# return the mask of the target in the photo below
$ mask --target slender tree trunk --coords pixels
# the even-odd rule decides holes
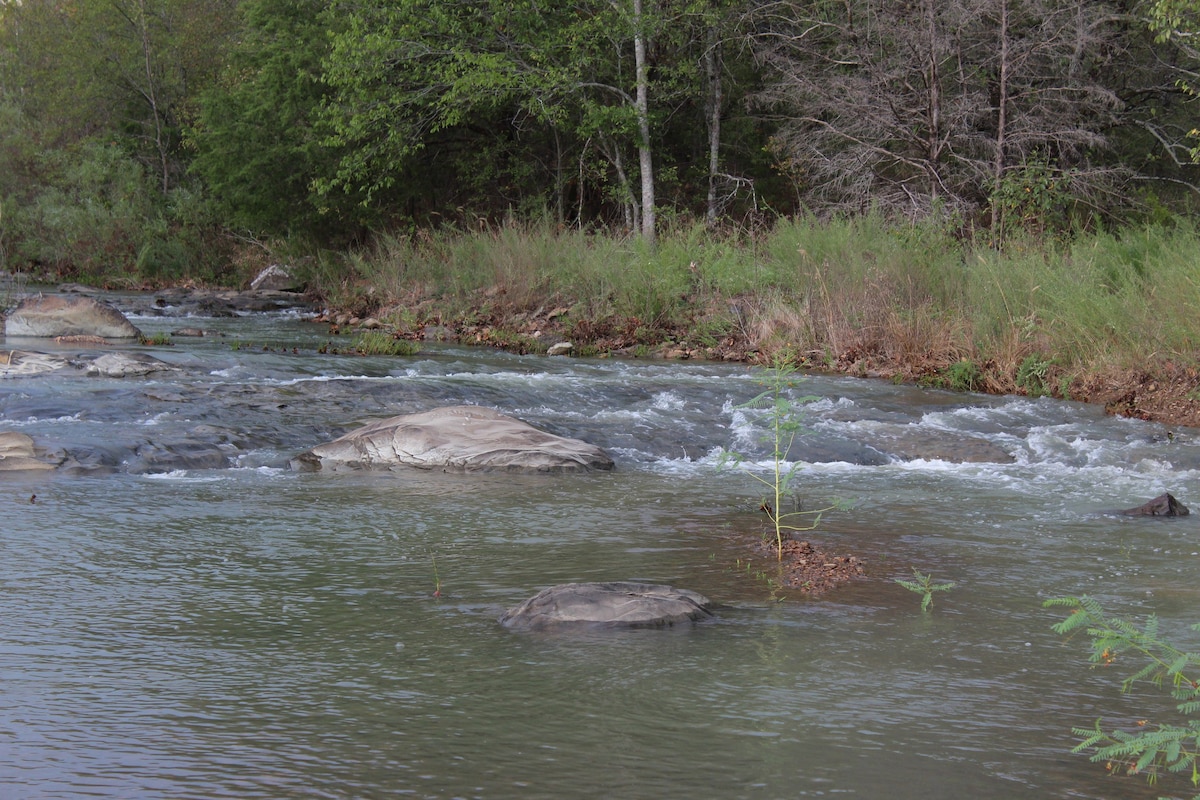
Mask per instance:
[[[634,38],[636,89],[635,105],[639,135],[638,147],[641,183],[641,232],[646,241],[653,244],[656,236],[655,193],[648,107],[648,77],[643,7],[642,0],[633,0],[635,33]]]
[[[154,140],[159,159],[162,176],[161,190],[165,196],[169,191],[169,158],[168,145],[166,141],[153,67],[151,42],[150,41],[145,0],[138,0],[138,22],[146,84],[144,95],[150,107],[154,129]]]
[[[993,158],[993,197],[991,205],[991,226],[995,234],[999,234],[1003,225],[1003,209],[999,206],[997,194],[1006,169],[1006,139],[1008,119],[1008,103],[1010,56],[1008,0],[999,0],[999,62],[997,96],[997,120],[994,157]]]
[[[939,164],[942,138],[941,121],[941,77],[936,46],[939,39],[937,30],[935,0],[927,0],[927,38],[928,58],[927,75],[928,85],[927,89],[928,107],[927,112],[928,126],[926,150],[926,157],[930,172],[930,200],[937,200],[940,177]]]
[[[709,173],[706,219],[710,228],[716,224],[718,215],[717,200],[717,179],[719,167],[719,155],[721,131],[722,86],[718,53],[719,42],[717,26],[713,24],[708,29],[707,34],[708,42],[705,50],[704,61],[709,87],[708,99]]]

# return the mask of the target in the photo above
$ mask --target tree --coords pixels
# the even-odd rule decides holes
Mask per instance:
[[[877,0],[809,3],[771,0],[754,9],[756,52],[773,79],[758,101],[780,115],[781,129],[772,144],[780,160],[801,181],[804,194],[821,203],[860,210],[873,205],[910,216],[923,216],[939,209],[966,214],[989,206],[989,196],[1030,158],[1044,158],[1057,171],[1073,173],[1072,190],[1083,193],[1107,174],[1090,163],[1093,152],[1105,145],[1104,131],[1112,125],[1119,101],[1098,79],[1110,65],[1108,47],[1116,20],[1105,5],[1078,0],[967,0],[894,3]]]
[[[271,234],[326,231],[347,218],[357,219],[354,202],[332,210],[324,200],[325,214],[315,201],[312,184],[335,167],[338,155],[322,145],[323,134],[316,128],[322,107],[330,95],[322,79],[322,61],[329,51],[331,31],[336,25],[325,0],[246,0],[240,8],[243,33],[230,53],[221,76],[202,93],[195,121],[187,136],[195,153],[190,169],[202,177],[231,226]]]
[[[702,107],[706,89],[700,76],[706,39],[692,35],[715,20],[709,3],[651,3],[646,0],[589,0],[549,7],[530,2],[457,5],[409,0],[401,3],[361,2],[339,8],[348,25],[334,40],[326,65],[326,79],[333,91],[324,116],[331,132],[328,141],[346,153],[335,175],[320,183],[323,191],[354,190],[371,197],[392,186],[417,155],[436,149],[440,158],[451,148],[468,150],[482,139],[502,140],[514,134],[550,143],[551,155],[545,158],[555,194],[552,204],[564,217],[566,187],[575,182],[577,221],[582,221],[587,196],[593,192],[620,206],[627,225],[651,241],[655,235],[659,155],[671,152],[661,128],[682,107]],[[712,70],[708,90],[722,75]],[[573,180],[566,165],[576,163]]]
[[[184,171],[180,132],[192,107],[193,93],[213,76],[219,66],[222,48],[231,30],[231,0],[30,0],[7,9],[3,45],[6,84],[27,115],[40,125],[49,143],[61,146],[95,136],[119,139],[154,175],[162,193],[167,193]]]

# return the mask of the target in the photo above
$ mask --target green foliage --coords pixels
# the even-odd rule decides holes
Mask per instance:
[[[770,450],[771,468],[766,477],[761,476],[750,466],[746,455],[734,452],[722,453],[722,465],[729,463],[739,467],[748,475],[768,490],[768,496],[762,500],[760,507],[768,516],[778,555],[782,560],[784,536],[793,532],[814,530],[824,514],[837,506],[831,506],[817,510],[784,511],[785,505],[794,505],[792,483],[801,466],[800,462],[788,463],[788,454],[798,434],[804,429],[799,407],[818,398],[807,396],[793,399],[789,394],[798,384],[795,367],[788,361],[785,354],[778,354],[770,367],[762,370],[758,382],[766,387],[764,391],[737,408],[761,412],[768,427],[763,439]]]
[[[139,339],[140,344],[150,346],[172,346],[174,343],[169,333],[165,332],[160,332],[150,336],[141,336]]]
[[[1121,765],[1129,775],[1144,774],[1152,784],[1160,778],[1160,771],[1187,774],[1193,786],[1200,786],[1200,660],[1200,653],[1183,651],[1161,638],[1157,618],[1152,614],[1141,628],[1127,619],[1106,617],[1101,606],[1093,597],[1053,597],[1043,603],[1045,607],[1070,608],[1070,615],[1052,627],[1055,632],[1067,636],[1083,632],[1089,639],[1091,663],[1096,666],[1107,666],[1131,657],[1134,672],[1122,680],[1121,691],[1127,694],[1138,682],[1148,682],[1161,689],[1165,688],[1176,702],[1175,711],[1184,718],[1179,722],[1151,724],[1149,720],[1141,720],[1133,731],[1104,727],[1102,719],[1090,728],[1074,728],[1073,733],[1082,739],[1072,752],[1091,752],[1091,761]],[[1200,631],[1200,623],[1191,629]]]
[[[912,568],[914,580],[900,579],[894,581],[911,592],[922,595],[921,604],[921,612],[928,612],[932,606],[934,593],[947,591],[955,586],[954,582],[934,584],[931,575],[922,573],[915,568]]]
[[[1047,376],[1053,362],[1039,354],[1030,354],[1024,358],[1018,367],[1015,378],[1016,385],[1030,397],[1034,398],[1049,394],[1051,390],[1047,383]]]
[[[278,235],[332,235],[333,225],[369,218],[355,198],[315,198],[311,183],[329,172],[340,156],[323,145],[317,126],[322,106],[330,97],[322,78],[322,60],[329,50],[329,39],[339,22],[324,0],[248,0],[239,7],[244,33],[229,55],[221,78],[204,89],[198,114],[187,134],[194,152],[190,170],[204,179],[230,227]]]
[[[978,365],[969,359],[962,359],[944,370],[942,376],[946,386],[955,391],[967,392],[978,391],[983,388],[983,375]]]
[[[1008,170],[992,190],[991,204],[999,220],[995,234],[1005,241],[1016,234],[1044,235],[1048,233],[1064,233],[1069,226],[1068,210],[1072,207],[1071,177],[1069,173],[1051,165],[1046,153],[1036,152],[1018,167]]]

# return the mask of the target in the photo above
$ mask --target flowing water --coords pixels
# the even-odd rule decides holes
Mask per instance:
[[[189,323],[226,334],[144,350],[180,369],[120,380],[61,373],[0,381],[0,429],[25,432],[46,449],[77,456],[74,473],[0,478],[0,798],[246,798],[503,797],[754,798],[849,796],[868,798],[1151,797],[1191,786],[1106,777],[1102,766],[1070,754],[1072,725],[1169,717],[1172,704],[1151,691],[1120,696],[1121,666],[1089,670],[1084,640],[1064,641],[1049,629],[1063,614],[1040,606],[1047,596],[1090,593],[1115,614],[1159,614],[1170,637],[1194,646],[1200,587],[1200,518],[1130,519],[1097,512],[1137,505],[1164,491],[1199,506],[1200,440],[1194,431],[1105,417],[1096,408],[1048,400],[953,394],[848,378],[808,377],[807,430],[793,449],[802,503],[850,502],[807,536],[829,552],[864,557],[869,577],[819,599],[772,600],[769,566],[745,546],[762,528],[752,479],[718,464],[722,449],[764,456],[754,415],[737,407],[761,389],[744,366],[534,357],[431,344],[413,358],[319,355],[326,328],[286,312],[227,319],[133,318],[150,335]],[[478,403],[606,448],[618,463],[613,473],[555,476],[296,473],[288,458],[371,419],[458,403]],[[504,609],[555,582],[608,579],[658,581],[697,590],[724,605],[716,620],[688,628],[531,635],[507,632],[495,622]],[[922,615],[918,598],[893,582],[915,567],[955,586]],[[87,348],[9,341],[75,356]]]

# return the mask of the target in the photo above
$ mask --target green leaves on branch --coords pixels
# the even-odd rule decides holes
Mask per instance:
[[[1197,762],[1200,746],[1200,653],[1183,651],[1159,637],[1158,619],[1152,615],[1141,628],[1126,619],[1106,617],[1099,603],[1089,596],[1052,598],[1044,603],[1044,607],[1065,607],[1070,609],[1070,615],[1052,629],[1063,636],[1084,632],[1090,639],[1090,662],[1097,666],[1108,666],[1130,656],[1136,670],[1122,681],[1121,692],[1128,693],[1138,682],[1147,681],[1160,688],[1167,688],[1176,705],[1176,711],[1185,718],[1181,723],[1151,723],[1148,719],[1139,721],[1134,731],[1104,727],[1101,719],[1091,728],[1075,728],[1072,733],[1083,738],[1072,752],[1091,752],[1091,761],[1106,763],[1110,769],[1120,764],[1129,775],[1143,774],[1154,784],[1163,770],[1169,773],[1186,773],[1194,786],[1200,786],[1200,766]],[[1200,632],[1200,624],[1191,628]]]

